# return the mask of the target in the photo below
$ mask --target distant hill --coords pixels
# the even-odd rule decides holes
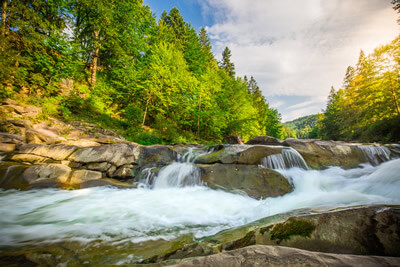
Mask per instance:
[[[287,122],[283,124],[284,128],[290,128],[291,136],[287,136],[290,137],[294,137],[298,138],[303,139],[309,138],[309,135],[312,130],[316,125],[317,124],[318,116],[317,114],[311,114],[313,115],[304,116],[296,119],[292,121]]]

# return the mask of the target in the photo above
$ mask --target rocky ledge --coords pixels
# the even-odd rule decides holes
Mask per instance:
[[[201,239],[197,242],[185,245],[175,251],[170,251],[166,254],[154,256],[146,260],[147,263],[156,262],[175,262],[182,259],[219,254],[211,259],[220,259],[228,255],[239,255],[236,249],[241,249],[249,246],[258,245],[278,246],[289,247],[311,251],[327,253],[400,257],[400,206],[365,206],[363,207],[351,207],[343,209],[328,210],[327,212],[292,217],[288,214],[282,214],[266,218],[238,228],[224,231],[212,236]],[[198,259],[191,261],[200,263],[209,259]],[[270,249],[265,248],[265,253],[270,253]],[[220,256],[219,252],[226,252]],[[268,254],[259,257],[268,257]],[[192,266],[183,264],[182,266]]]

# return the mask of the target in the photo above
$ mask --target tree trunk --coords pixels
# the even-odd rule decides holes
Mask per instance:
[[[396,111],[397,111],[397,115],[400,116],[400,107],[398,101],[397,96],[393,83],[392,78],[389,76],[391,87],[391,91],[394,103],[395,103]]]
[[[145,124],[145,121],[147,113],[148,107],[151,97],[151,95],[149,95],[147,100],[144,114],[143,119],[142,126],[146,125]]]
[[[2,7],[2,36],[4,37],[6,34],[6,18],[7,12],[6,14],[7,10],[7,1],[9,0],[3,0]]]
[[[95,47],[92,58],[92,68],[91,66],[92,71],[91,76],[91,80],[90,82],[92,87],[94,87],[96,83],[96,76],[98,60],[99,52],[99,46],[100,44],[98,43],[99,39],[99,34],[100,30],[95,30],[94,33]]]

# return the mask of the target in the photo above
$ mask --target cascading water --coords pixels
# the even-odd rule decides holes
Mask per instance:
[[[261,166],[266,168],[277,169],[287,169],[295,167],[297,167],[305,169],[309,169],[308,165],[300,154],[299,152],[292,148],[283,148],[282,153],[276,154],[271,155],[262,159],[262,161]]]
[[[189,148],[189,150],[180,157],[178,157],[178,161],[174,162],[166,167],[162,168],[156,177],[154,177],[154,181],[152,184],[153,189],[154,188],[183,187],[187,186],[200,185],[202,184],[200,177],[200,171],[193,163],[196,158],[201,155],[202,155],[214,152],[211,150],[207,152],[200,153],[199,151],[195,151],[195,148]]]
[[[391,153],[389,149],[387,147],[383,146],[364,145],[360,145],[357,147],[362,150],[364,154],[367,158],[370,163],[375,166],[383,162],[389,161],[391,157]]]
[[[69,191],[54,189],[47,189],[24,191],[0,190],[0,246],[6,247],[71,240],[76,240],[84,242],[99,240],[119,244],[124,241],[133,242],[160,239],[170,239],[185,234],[193,233],[197,238],[214,234],[224,229],[239,226],[264,217],[297,209],[325,207],[348,206],[366,204],[400,204],[400,159],[395,159],[377,166],[365,165],[361,168],[347,170],[337,167],[332,167],[325,170],[307,170],[299,168],[278,171],[293,181],[294,189],[291,193],[278,197],[258,200],[245,196],[208,188],[204,186],[174,187],[148,189],[142,188],[125,190],[103,187]]]

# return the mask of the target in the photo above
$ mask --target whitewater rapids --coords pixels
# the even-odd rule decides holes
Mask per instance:
[[[349,206],[363,204],[400,204],[400,158],[377,166],[365,165],[361,168],[345,170],[335,166],[322,171],[293,168],[286,170],[279,170],[294,186],[293,192],[280,197],[257,200],[246,196],[210,189],[204,186],[173,187],[128,189],[124,190],[106,187],[101,187],[69,191],[54,189],[46,189],[26,191],[7,190],[0,191],[0,247],[10,247],[51,242],[76,240],[84,242],[99,240],[114,242],[138,242],[162,238],[171,239],[184,234],[193,234],[196,238],[214,234],[224,229],[242,225],[267,216],[303,208]]]

